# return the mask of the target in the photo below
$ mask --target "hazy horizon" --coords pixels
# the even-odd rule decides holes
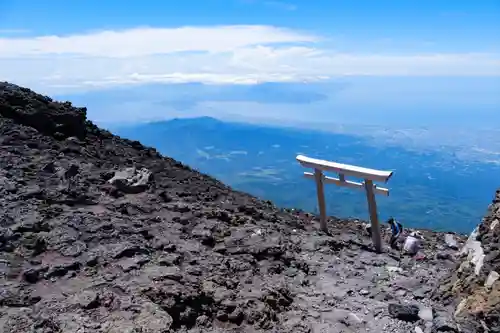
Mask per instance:
[[[500,130],[495,124],[500,123],[500,96],[495,89],[500,85],[500,78],[492,77],[459,78],[441,77],[426,78],[418,77],[349,77],[318,83],[267,83],[248,85],[213,85],[188,83],[184,84],[146,84],[96,90],[70,94],[52,95],[59,99],[72,101],[75,105],[88,107],[88,117],[101,126],[112,127],[178,118],[208,116],[222,120],[273,126],[283,126],[352,134],[370,138],[377,144],[391,145],[420,150],[448,150],[468,159],[500,163]]]

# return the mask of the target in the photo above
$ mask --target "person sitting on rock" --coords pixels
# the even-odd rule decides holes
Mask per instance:
[[[401,223],[397,221],[392,217],[387,220],[387,222],[391,228],[392,236],[391,234],[390,244],[391,248],[395,249],[399,249],[397,244],[399,237],[402,233],[403,231],[403,227]]]
[[[423,239],[424,239],[422,235],[419,231],[414,231],[416,232],[413,232],[406,238],[403,249],[403,252],[410,255],[416,255],[421,248],[422,246]]]
[[[364,224],[364,229],[366,233],[367,233],[369,237],[372,237],[372,228],[370,224]]]

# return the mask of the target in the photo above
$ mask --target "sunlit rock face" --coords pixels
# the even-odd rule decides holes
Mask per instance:
[[[489,207],[488,212],[481,222],[470,235],[466,243],[459,253],[459,260],[455,271],[446,278],[436,291],[435,298],[456,305],[455,318],[466,332],[496,332],[500,330],[500,282],[499,278],[500,268],[500,190],[498,190],[492,203]]]

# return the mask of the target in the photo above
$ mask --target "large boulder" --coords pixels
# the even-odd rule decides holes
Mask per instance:
[[[478,332],[500,332],[500,282],[499,278],[500,268],[500,190],[498,190],[492,203],[489,207],[488,212],[480,224],[476,227],[459,253],[459,262],[456,269],[442,283],[435,292],[434,298],[455,307],[455,318],[465,331]]]
[[[135,194],[145,191],[148,187],[148,184],[153,174],[146,168],[138,169],[131,167],[132,168],[127,168],[121,171],[116,171],[114,175],[108,182],[114,185],[118,189],[124,193]]]

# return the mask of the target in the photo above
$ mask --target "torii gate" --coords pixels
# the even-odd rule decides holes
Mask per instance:
[[[308,172],[304,172],[305,177],[311,179],[315,179],[317,189],[318,203],[320,214],[320,226],[323,231],[327,232],[327,224],[326,209],[324,193],[324,183],[330,183],[339,186],[361,189],[365,188],[370,216],[373,243],[377,252],[381,252],[382,246],[375,194],[379,194],[388,196],[390,191],[386,188],[381,188],[372,182],[378,181],[386,183],[392,175],[393,171],[385,171],[366,168],[323,160],[307,157],[299,154],[296,159],[303,167],[314,168],[314,173]],[[351,176],[364,179],[363,183],[346,180],[344,176]],[[338,173],[339,178],[327,177],[322,174],[326,171]]]

